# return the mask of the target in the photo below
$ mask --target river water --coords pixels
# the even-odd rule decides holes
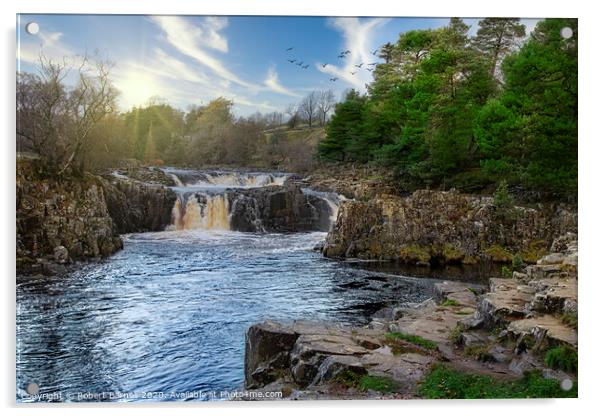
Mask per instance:
[[[251,324],[267,319],[302,319],[335,320],[351,324],[365,324],[372,313],[390,303],[424,300],[431,296],[432,281],[365,270],[350,264],[328,260],[312,250],[313,246],[325,237],[325,233],[264,234],[196,230],[137,234],[126,236],[124,249],[105,262],[90,265],[63,277],[39,278],[21,278],[17,285],[17,384],[22,389],[30,383],[38,384],[42,394],[56,394],[52,399],[65,401],[86,399],[78,393],[135,393],[135,397],[115,397],[111,399],[145,400],[148,392],[160,392],[151,399],[179,400],[179,394],[201,391],[205,393],[240,390],[243,384],[244,335]],[[17,395],[20,401],[35,400],[20,390]]]
[[[170,169],[176,183],[173,189],[179,196],[173,211],[173,222],[168,231],[124,236],[124,249],[105,261],[86,264],[63,276],[41,277],[18,277],[17,282],[17,370],[17,401],[91,401],[202,400],[223,399],[222,392],[241,391],[244,381],[243,369],[245,333],[250,325],[267,319],[288,320],[300,319],[337,321],[351,325],[367,324],[372,314],[386,306],[423,301],[431,297],[434,280],[431,276],[419,278],[405,276],[397,270],[375,269],[368,264],[334,261],[311,249],[327,235],[323,232],[285,233],[243,233],[230,230],[230,208],[224,195],[239,188],[282,185],[285,175],[205,173]],[[309,196],[326,198],[330,217],[335,218],[338,200],[327,194],[304,189]],[[33,382],[39,387],[39,396],[27,395],[26,387]],[[466,277],[462,272],[456,278]]]

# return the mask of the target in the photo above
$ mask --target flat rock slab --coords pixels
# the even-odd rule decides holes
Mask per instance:
[[[463,306],[476,307],[477,305],[477,297],[474,293],[483,293],[484,289],[482,286],[460,282],[450,281],[442,281],[444,282],[435,283],[435,296],[439,303],[443,303],[446,300],[454,301]]]
[[[483,296],[479,304],[478,311],[478,317],[484,320],[488,326],[494,326],[498,324],[524,318],[528,310],[528,306],[532,300],[536,289],[512,279],[502,279],[494,278],[490,280],[490,292]]]
[[[568,344],[577,348],[578,339],[578,335],[576,330],[565,325],[557,318],[551,315],[543,315],[543,316],[519,320],[511,323],[508,327],[508,331],[516,336],[527,335],[533,335],[537,338],[545,337],[555,343],[564,344]]]

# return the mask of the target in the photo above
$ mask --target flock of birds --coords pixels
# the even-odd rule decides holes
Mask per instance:
[[[378,63],[377,62],[369,63],[360,62],[359,64],[353,65],[358,69],[354,71],[350,71],[351,76],[356,75],[358,71],[364,67],[364,69],[370,72],[374,71],[375,67]],[[296,58],[292,59],[287,59],[288,62],[298,66],[302,69],[308,69],[310,65]],[[350,50],[346,50],[340,52],[338,56],[339,59],[345,59],[351,52]],[[371,52],[372,55],[376,56],[381,49],[377,49]],[[340,78],[336,77],[333,77],[329,79],[331,82],[335,82]],[[295,48],[292,46],[288,48],[287,47],[286,52],[290,52]],[[324,68],[331,64],[327,63],[320,64]]]

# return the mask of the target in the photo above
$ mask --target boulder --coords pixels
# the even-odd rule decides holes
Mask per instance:
[[[244,364],[245,372],[245,386],[249,388],[262,386],[276,380],[279,375],[279,371],[288,368],[289,362],[289,353],[293,348],[299,335],[293,331],[292,327],[275,321],[267,321],[262,323],[251,326],[247,332],[245,342],[245,360]]]
[[[69,252],[64,246],[60,245],[56,247],[55,246],[53,256],[55,262],[61,264],[65,264],[69,262],[70,261],[69,256]]]

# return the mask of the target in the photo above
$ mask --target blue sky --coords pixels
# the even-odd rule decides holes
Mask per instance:
[[[447,25],[449,18],[369,18],[214,16],[132,16],[104,15],[20,15],[18,19],[18,68],[23,71],[35,71],[40,51],[51,60],[97,52],[115,64],[110,76],[120,92],[119,102],[121,109],[126,110],[135,105],[142,105],[155,95],[184,110],[191,104],[204,104],[220,96],[234,100],[236,114],[247,115],[256,112],[282,111],[288,103],[295,102],[312,90],[332,89],[338,98],[348,88],[363,90],[371,78],[371,73],[365,69],[367,63],[380,61],[370,53],[388,41],[395,42],[400,33],[413,29],[434,28]],[[41,30],[35,35],[29,35],[24,26],[31,21],[38,23]],[[465,19],[475,34],[479,19]],[[303,69],[286,59],[301,60],[309,68]],[[537,20],[525,20],[529,32]],[[344,49],[352,51],[343,59],[337,57]],[[363,68],[358,69],[354,66],[362,62]]]

